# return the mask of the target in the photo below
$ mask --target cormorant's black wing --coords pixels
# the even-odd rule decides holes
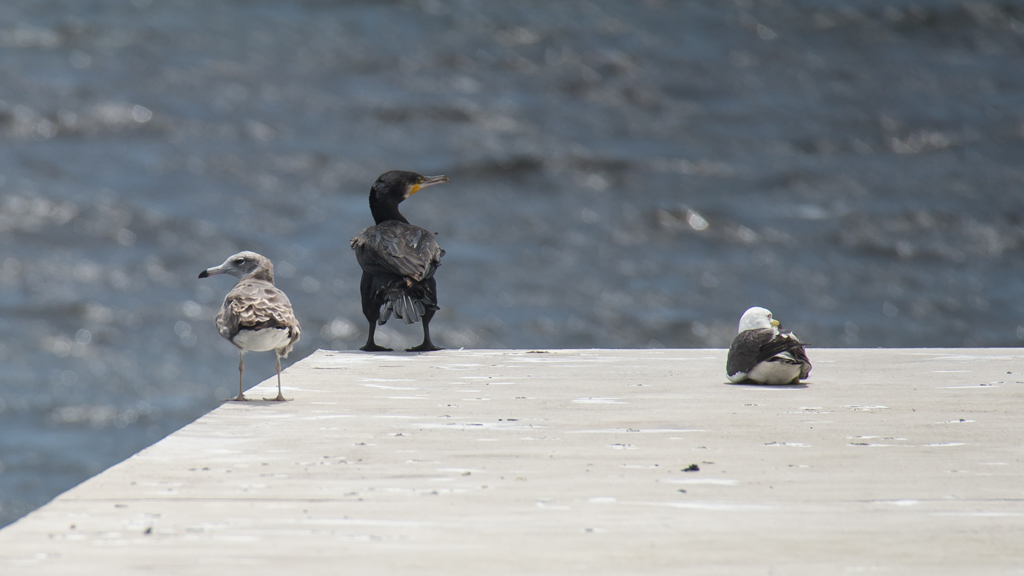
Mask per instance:
[[[415,281],[422,281],[431,277],[439,265],[444,252],[438,245],[433,235],[429,231],[417,226],[394,220],[390,220],[367,228],[351,239],[350,245],[356,252],[357,260],[364,271],[373,274],[389,274],[407,277]]]

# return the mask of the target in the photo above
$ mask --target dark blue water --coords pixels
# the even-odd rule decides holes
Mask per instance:
[[[241,249],[255,249],[275,261],[279,286],[291,296],[304,331],[290,362],[321,348],[354,349],[366,338],[358,301],[359,271],[347,240],[371,222],[365,197],[378,173],[395,168],[450,176],[452,184],[423,191],[402,206],[409,219],[436,232],[447,254],[437,275],[442,307],[433,324],[436,343],[448,347],[725,347],[744,308],[760,304],[816,346],[1019,346],[1024,338],[1024,11],[1020,4],[949,1],[556,1],[433,0],[388,2],[144,0],[5,0],[0,12],[0,526],[198,417],[234,392],[237,352],[214,331],[213,318],[231,278],[196,279],[197,273]],[[386,325],[377,341],[398,348],[419,343],[419,327]],[[247,357],[249,385],[273,375],[272,354]]]

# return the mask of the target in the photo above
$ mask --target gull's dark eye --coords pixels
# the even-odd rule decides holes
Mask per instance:
[[[245,261],[245,259],[243,258],[239,258],[235,260],[234,259],[234,264],[237,265],[242,265]]]

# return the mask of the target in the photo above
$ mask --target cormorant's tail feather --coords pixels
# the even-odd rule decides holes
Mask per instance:
[[[383,324],[393,315],[398,318],[403,319],[406,324],[410,324],[418,322],[425,312],[426,309],[421,301],[412,299],[408,294],[401,294],[392,299],[388,299],[381,307],[381,311],[379,323]]]
[[[387,287],[383,289],[384,302],[381,306],[378,324],[383,325],[392,315],[403,320],[407,324],[412,324],[418,322],[428,309],[438,309],[437,304],[425,290],[417,290],[415,285],[410,287],[405,286],[393,287]]]

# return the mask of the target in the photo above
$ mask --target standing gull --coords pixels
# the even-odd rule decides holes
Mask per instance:
[[[750,381],[761,384],[787,384],[796,383],[808,377],[812,366],[804,350],[805,344],[790,332],[779,331],[780,322],[772,318],[772,314],[769,310],[759,307],[752,307],[743,314],[739,323],[739,332],[732,342],[728,355],[727,366],[727,376],[730,381],[736,383]]]
[[[444,253],[431,233],[425,229],[411,224],[398,210],[398,204],[425,187],[450,182],[447,176],[425,177],[414,172],[393,170],[380,175],[371,188],[369,202],[375,225],[367,228],[351,239],[350,244],[363,271],[360,286],[363,313],[369,323],[369,334],[362,351],[391,351],[374,343],[376,324],[383,325],[393,315],[410,325],[422,319],[424,339],[421,344],[406,351],[431,351],[441,349],[430,342],[429,323],[438,308],[436,282],[433,276]]]
[[[203,278],[220,274],[229,274],[240,279],[226,296],[216,319],[216,324],[219,334],[239,348],[239,395],[233,400],[244,401],[242,378],[244,370],[243,357],[247,351],[275,351],[277,359],[278,396],[273,400],[286,401],[281,391],[281,358],[286,357],[300,337],[300,326],[294,315],[290,301],[284,292],[274,286],[273,265],[268,258],[251,251],[243,251],[230,257],[220,266],[209,268],[201,272],[198,277]]]

